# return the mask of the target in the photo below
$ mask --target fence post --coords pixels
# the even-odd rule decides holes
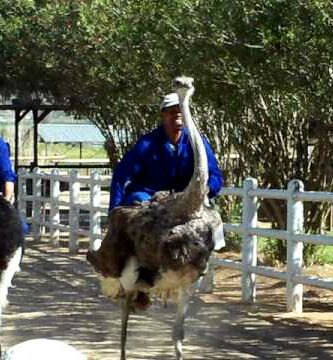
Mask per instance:
[[[40,217],[41,223],[40,232],[41,236],[46,234],[46,228],[45,224],[46,220],[46,206],[44,201],[41,201],[40,204]],[[41,197],[46,197],[46,180],[41,177]]]
[[[40,231],[41,227],[40,225],[41,217],[41,203],[40,199],[41,195],[41,178],[40,169],[38,168],[34,168],[33,171],[33,188],[32,192],[33,198],[32,205],[33,203],[32,227],[32,232],[34,240],[39,240],[41,237]]]
[[[92,171],[90,178],[90,213],[89,211],[90,219],[89,223],[90,235],[90,249],[94,249],[95,247],[94,245],[96,240],[101,240],[101,226],[100,222],[101,214],[99,208],[101,204],[101,193],[100,176],[97,171]]]
[[[303,259],[303,242],[294,240],[294,235],[301,232],[303,228],[304,215],[303,210],[303,202],[295,199],[295,193],[304,191],[304,186],[302,182],[298,180],[293,180],[288,183],[287,219],[287,230],[288,234],[287,245],[287,311],[302,313],[303,291],[303,285],[294,282],[294,275],[300,275],[302,271]]]
[[[257,227],[257,205],[258,201],[257,197],[253,197],[249,196],[249,191],[257,188],[257,179],[249,178],[244,181],[243,209],[242,220],[244,229],[242,247],[242,263],[243,267],[242,280],[242,300],[245,302],[255,302],[256,293],[255,274],[247,270],[247,267],[257,265],[257,236],[251,235],[248,230],[250,227]]]
[[[78,252],[79,248],[79,237],[78,233],[79,227],[79,210],[76,205],[79,203],[80,189],[80,184],[78,181],[78,173],[75,169],[70,172],[70,181],[69,185],[70,189],[70,193],[69,198],[70,198],[69,221],[70,230],[69,243],[69,248],[70,252],[74,252],[74,253]]]
[[[20,215],[24,221],[26,221],[27,207],[27,203],[25,197],[27,194],[27,189],[26,185],[27,179],[26,180],[27,170],[23,168],[22,168],[18,170],[18,207]]]
[[[50,214],[50,236],[51,242],[53,246],[59,246],[59,240],[60,232],[58,227],[57,227],[60,223],[59,199],[60,193],[59,169],[53,169],[51,173],[50,188],[50,201],[51,205]]]

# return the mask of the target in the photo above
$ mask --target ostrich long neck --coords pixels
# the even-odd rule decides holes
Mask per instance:
[[[208,170],[208,162],[205,147],[201,136],[192,118],[189,105],[190,95],[181,96],[179,93],[181,111],[185,125],[188,128],[189,138],[193,151],[194,157],[194,172],[189,184],[186,188],[177,202],[177,206],[180,212],[185,215],[190,215],[200,211],[204,202],[207,192]]]

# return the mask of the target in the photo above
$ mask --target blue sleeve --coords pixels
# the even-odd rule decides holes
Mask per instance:
[[[10,156],[9,145],[2,140],[0,140],[0,181],[1,183],[10,182],[15,182],[16,180],[16,176],[12,168],[12,166],[10,160]]]
[[[110,193],[111,191],[109,210],[110,211],[115,207],[121,205],[125,194],[125,188],[128,182],[131,182],[135,176],[139,173],[142,168],[144,157],[146,153],[149,146],[149,141],[143,136],[131,150],[127,152],[123,158],[116,166],[112,177],[111,186]]]
[[[209,195],[208,193],[209,198],[211,198],[216,197],[222,188],[224,181],[222,170],[220,169],[216,158],[213,150],[207,139],[203,136],[204,144],[206,149],[208,161],[209,175],[208,183],[209,189]]]

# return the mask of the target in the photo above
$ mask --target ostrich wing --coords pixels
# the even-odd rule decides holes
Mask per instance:
[[[144,206],[120,207],[113,210],[110,217],[109,229],[99,250],[93,252],[89,252],[87,257],[98,272],[105,276],[120,277],[126,263],[131,256],[135,256],[140,267],[157,272],[165,272],[169,270],[178,270],[189,264],[198,270],[198,275],[204,270],[210,254],[214,247],[213,232],[222,223],[218,213],[210,209],[204,209],[199,218],[175,218],[168,212],[168,201],[161,200]]]

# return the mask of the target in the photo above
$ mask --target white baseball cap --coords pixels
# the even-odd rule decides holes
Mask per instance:
[[[171,107],[177,105],[179,105],[179,97],[177,93],[170,93],[166,95],[165,95],[160,105],[160,111],[162,111],[166,108]]]

